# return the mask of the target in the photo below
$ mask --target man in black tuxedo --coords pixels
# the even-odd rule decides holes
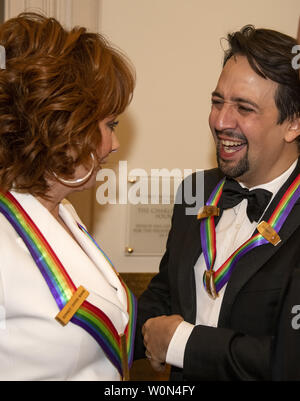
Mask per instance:
[[[278,233],[271,232],[266,243],[250,250],[240,258],[232,270],[229,278],[215,296],[215,284],[205,278],[210,277],[207,272],[208,267],[203,250],[203,237],[200,238],[200,220],[186,213],[187,204],[175,204],[171,229],[158,275],[154,277],[139,301],[136,349],[136,358],[147,356],[154,369],[163,370],[166,362],[172,365],[171,380],[267,380],[300,379],[300,269],[300,199],[296,200]],[[206,203],[217,184],[226,177],[222,195],[215,213],[216,256],[212,272],[216,272],[233,253],[258,230],[258,223],[268,221],[283,196],[300,173],[299,149],[300,145],[300,83],[298,73],[292,66],[294,39],[278,32],[246,26],[240,31],[228,36],[229,50],[225,52],[224,66],[215,90],[212,94],[212,105],[209,122],[216,143],[218,168],[204,172],[204,195]],[[273,238],[278,234],[280,242],[274,243]]]

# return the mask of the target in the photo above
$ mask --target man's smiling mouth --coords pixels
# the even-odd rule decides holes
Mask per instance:
[[[233,153],[238,151],[242,149],[246,144],[246,142],[239,140],[220,140],[220,142],[223,148],[226,153]]]

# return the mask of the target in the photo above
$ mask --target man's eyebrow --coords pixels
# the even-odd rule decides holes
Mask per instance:
[[[250,100],[245,98],[236,97],[231,99],[231,100],[235,102],[242,103],[246,103],[250,105],[251,105],[257,109],[259,109],[259,106],[254,102]]]
[[[231,101],[239,103],[245,103],[250,105],[258,109],[260,108],[256,103],[249,99],[245,98],[237,97],[235,97],[230,99]],[[215,91],[212,92],[212,97],[218,97],[222,99],[224,99],[224,98],[219,92]]]
[[[219,97],[223,99],[223,97],[219,92],[215,91],[213,91],[211,95],[214,96]]]

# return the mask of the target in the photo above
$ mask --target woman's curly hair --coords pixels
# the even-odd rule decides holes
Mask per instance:
[[[69,31],[65,30],[57,20],[34,13],[22,13],[17,17],[9,20],[0,26],[0,44],[6,49],[6,69],[0,71],[0,187],[4,192],[12,188],[35,195],[44,196],[49,188],[46,180],[54,173],[67,178],[72,176],[77,165],[88,161],[91,153],[101,144],[101,135],[99,131],[98,122],[110,116],[116,116],[123,112],[131,99],[135,83],[134,71],[130,63],[122,53],[112,47],[102,35],[88,32],[85,28],[77,27]],[[70,155],[70,149],[77,155],[75,161]]]

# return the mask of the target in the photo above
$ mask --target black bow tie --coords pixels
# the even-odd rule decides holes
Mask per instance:
[[[247,214],[249,219],[251,223],[254,221],[259,221],[260,218],[268,204],[272,196],[272,192],[262,189],[249,190],[246,188],[242,188],[238,182],[232,179],[226,179],[223,189],[221,201],[221,205],[220,205],[222,209],[228,209],[233,207],[240,203],[244,199],[248,199]]]

